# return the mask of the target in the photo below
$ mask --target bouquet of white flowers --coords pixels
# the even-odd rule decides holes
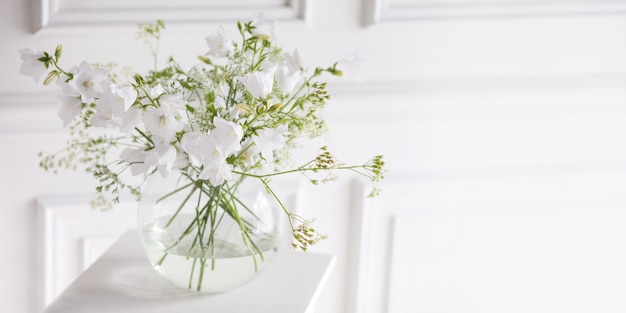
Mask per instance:
[[[254,236],[254,214],[244,217],[249,208],[238,196],[238,189],[244,180],[257,180],[287,216],[293,233],[293,247],[304,250],[324,237],[312,228],[309,221],[295,214],[280,201],[270,184],[270,179],[278,175],[301,172],[314,185],[331,179],[337,170],[348,170],[362,175],[374,183],[383,178],[384,172],[382,156],[375,156],[363,164],[349,165],[341,163],[323,146],[316,157],[300,166],[285,169],[298,139],[316,138],[326,132],[326,124],[319,114],[329,98],[325,90],[326,84],[317,80],[325,73],[341,76],[353,66],[355,59],[347,59],[328,67],[319,67],[309,72],[303,67],[299,50],[287,54],[274,44],[274,22],[260,15],[250,22],[237,24],[240,40],[235,42],[228,39],[223,28],[206,38],[209,48],[193,68],[185,69],[172,58],[160,70],[156,65],[159,39],[165,26],[162,21],[152,24],[140,24],[139,36],[150,46],[155,62],[155,68],[144,74],[124,75],[107,66],[96,66],[86,62],[66,69],[59,64],[62,50],[59,44],[53,54],[36,49],[25,49],[20,51],[23,62],[20,73],[33,76],[37,82],[43,77],[45,86],[56,82],[60,104],[58,114],[64,125],[69,126],[72,136],[63,150],[53,154],[42,154],[41,167],[55,172],[59,168],[74,168],[79,164],[98,181],[97,191],[100,195],[94,203],[108,208],[118,201],[123,190],[142,198],[142,183],[130,184],[121,174],[129,170],[132,175],[147,179],[152,176],[177,177],[181,182],[159,198],[157,202],[182,193],[183,202],[160,228],[168,228],[185,205],[191,205],[194,212],[171,243],[160,248],[162,255],[154,265],[161,266],[174,245],[190,237],[184,249],[193,250],[194,267],[189,276],[189,289],[194,285],[200,290],[205,267],[217,257],[214,252],[218,243],[214,236],[224,217],[234,220],[248,253],[263,260],[263,253]],[[109,151],[122,151],[111,159]],[[372,196],[379,190],[373,185]],[[93,132],[96,127],[105,130]]]

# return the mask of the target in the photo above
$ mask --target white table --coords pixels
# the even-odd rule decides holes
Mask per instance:
[[[201,294],[180,289],[162,278],[150,265],[143,251],[137,235],[135,231],[128,231],[99,259],[73,282],[52,304],[45,309],[44,313],[119,313],[204,312],[243,312],[247,313],[254,312],[290,313],[311,312],[315,301],[333,265],[333,257],[328,255],[298,252],[285,249],[279,250],[274,259],[260,275],[248,284],[228,292],[217,294]]]

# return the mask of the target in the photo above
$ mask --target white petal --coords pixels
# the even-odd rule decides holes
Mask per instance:
[[[235,123],[227,121],[219,117],[215,117],[214,120],[215,129],[213,129],[209,135],[215,142],[224,155],[228,156],[242,149],[240,143],[243,136],[243,130],[241,126]]]
[[[266,71],[257,71],[248,73],[243,76],[236,77],[246,88],[254,98],[261,99],[266,99],[271,93],[273,88],[274,78],[274,74],[276,70],[276,65],[270,69]]]
[[[208,44],[210,49],[208,54],[217,57],[222,57],[226,56],[228,52],[232,49],[232,42],[226,37],[224,28],[221,26],[219,26],[216,31],[215,35],[210,35],[206,37],[207,44]]]
[[[358,82],[363,80],[360,75],[360,71],[363,60],[358,56],[356,52],[351,55],[345,57],[339,61],[336,68],[342,72],[342,77],[348,78]]]
[[[38,59],[44,56],[43,50],[36,48],[19,49],[20,57],[23,62],[20,67],[20,74],[30,76],[32,76],[35,82],[39,82],[41,77],[47,70],[43,62],[39,61]]]

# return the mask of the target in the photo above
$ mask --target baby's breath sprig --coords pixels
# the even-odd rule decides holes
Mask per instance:
[[[315,160],[315,166],[319,169],[324,170],[328,170],[337,168],[338,164],[338,163],[333,154],[328,151],[328,147],[326,146],[322,146],[319,153],[316,157]]]
[[[156,71],[157,65],[157,59],[161,34],[165,27],[165,23],[161,20],[157,20],[156,23],[141,23],[137,25],[139,29],[136,38],[142,40],[145,44],[149,46],[154,60],[154,68]]]
[[[96,187],[96,191],[100,194],[107,193],[112,195],[112,199],[110,200],[112,204],[118,204],[120,200],[120,194],[123,189],[128,189],[132,195],[139,196],[140,192],[138,187],[128,185],[123,182],[120,178],[118,173],[112,171],[109,166],[102,164],[95,164],[91,170],[93,175],[98,182],[98,186]]]
[[[293,235],[292,248],[299,250],[306,251],[308,247],[317,243],[322,240],[327,239],[327,236],[319,233],[312,225],[315,220],[306,220],[299,216],[292,214],[290,216],[290,221],[293,226],[294,223],[298,225],[293,229]]]

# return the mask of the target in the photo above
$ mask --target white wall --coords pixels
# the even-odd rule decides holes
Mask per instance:
[[[299,199],[301,213],[317,217],[318,227],[331,237],[313,250],[336,254],[338,263],[317,305],[317,312],[428,312],[624,312],[625,254],[622,246],[626,179],[626,148],[624,144],[626,105],[626,1],[541,1],[526,4],[513,1],[373,0],[315,0],[307,6],[282,7],[268,0],[268,11],[282,18],[277,34],[282,45],[302,48],[310,65],[329,64],[357,49],[365,59],[364,84],[334,83],[330,88],[333,102],[326,113],[332,128],[331,149],[346,162],[379,153],[385,154],[390,169],[382,197],[373,201],[362,200],[362,186],[347,177],[333,186],[304,186]],[[75,207],[71,202],[91,192],[92,182],[80,173],[46,174],[37,167],[39,150],[52,151],[66,140],[55,114],[55,100],[27,77],[19,76],[19,48],[35,46],[50,50],[63,43],[66,63],[114,61],[146,68],[144,47],[134,41],[133,14],[71,15],[71,8],[80,1],[7,0],[0,3],[0,68],[4,70],[0,78],[0,192],[4,215],[0,220],[3,256],[0,260],[0,302],[5,312],[36,312],[45,290],[42,280],[51,277],[61,286],[80,268],[85,241],[98,247],[97,236],[108,236],[107,227],[91,228],[88,235],[75,231],[83,221],[64,217],[49,247],[68,247],[70,252],[45,255],[42,244],[45,233],[36,216],[36,198],[48,199],[58,215]],[[252,12],[243,0],[231,14],[197,10],[177,15],[163,12],[171,20],[163,44],[164,55],[192,56],[205,49],[203,39],[225,17],[248,18]],[[40,32],[32,33],[33,9],[36,4],[60,4],[61,9]],[[75,264],[56,273],[42,271],[41,264]],[[209,22],[200,24],[205,13]]]

